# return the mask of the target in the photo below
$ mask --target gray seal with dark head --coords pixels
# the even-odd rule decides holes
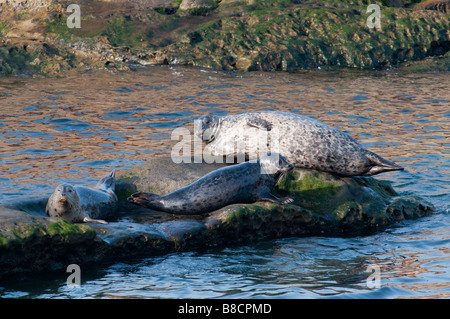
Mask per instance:
[[[256,160],[221,168],[211,172],[189,185],[163,196],[150,193],[136,193],[131,195],[127,200],[131,203],[155,210],[181,215],[189,215],[204,214],[234,203],[253,203],[259,201],[268,201],[280,204],[285,204],[293,201],[289,197],[278,198],[270,192],[283,174],[292,170],[294,166],[288,162],[283,156],[275,153],[269,153]]]
[[[94,188],[75,186],[64,184],[58,185],[50,197],[47,203],[46,210],[47,215],[53,217],[59,217],[69,222],[74,223],[90,222],[107,224],[106,219],[113,216],[116,212],[118,208],[118,200],[115,191],[115,170],[114,170],[101,179]]]
[[[366,149],[349,135],[319,121],[293,113],[277,111],[260,111],[220,117],[212,115],[203,116],[197,121],[196,132],[206,144],[202,153],[216,157],[226,156],[231,157],[245,156],[248,160],[258,157],[258,147],[266,146],[262,153],[269,151],[277,152],[283,154],[290,163],[297,167],[329,172],[342,176],[370,176],[389,171],[404,170],[398,165],[393,163]]]

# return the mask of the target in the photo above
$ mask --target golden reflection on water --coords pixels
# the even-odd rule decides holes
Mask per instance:
[[[422,155],[426,157],[430,155],[448,160],[450,145],[450,101],[449,78],[447,73],[408,75],[391,72],[366,72],[344,73],[337,72],[271,73],[244,73],[230,74],[204,69],[180,67],[137,68],[135,72],[98,71],[58,78],[0,78],[0,179],[23,184],[32,183],[55,184],[62,179],[101,176],[112,167],[126,167],[148,158],[168,154],[175,141],[171,141],[170,134],[175,127],[184,126],[192,130],[195,117],[207,114],[233,114],[247,111],[270,109],[296,112],[313,117],[349,133],[369,149],[386,158],[401,161],[401,165],[414,163]]]

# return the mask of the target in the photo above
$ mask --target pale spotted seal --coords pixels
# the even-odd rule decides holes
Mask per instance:
[[[179,215],[189,215],[204,214],[234,203],[252,203],[258,201],[268,201],[280,204],[285,204],[293,201],[289,197],[278,198],[270,192],[280,177],[285,173],[290,171],[295,167],[282,156],[274,153],[269,153],[256,160],[221,168],[211,172],[189,185],[163,196],[150,193],[136,193],[127,199],[130,202],[147,208]]]
[[[118,200],[115,194],[115,170],[114,170],[101,179],[94,188],[78,186],[73,186],[66,184],[58,185],[50,197],[47,203],[46,210],[47,215],[53,217],[59,217],[71,223],[92,222],[97,223],[108,224],[103,220],[112,216],[117,210],[118,204]]]
[[[297,167],[329,172],[342,176],[370,176],[389,171],[404,170],[398,165],[393,163],[366,149],[352,137],[347,134],[316,120],[293,113],[277,111],[260,111],[220,117],[212,115],[203,116],[197,121],[196,132],[206,143],[202,154],[209,154],[213,156],[236,156],[242,155],[242,148],[247,159],[252,159],[258,156],[258,147],[263,143],[267,147],[263,152],[272,151],[282,153],[290,163]],[[242,145],[241,149],[236,145]]]

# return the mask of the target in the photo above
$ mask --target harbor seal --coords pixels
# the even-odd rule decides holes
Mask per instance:
[[[115,191],[115,170],[114,170],[101,179],[94,188],[78,186],[74,186],[67,184],[58,185],[48,200],[46,208],[46,215],[53,217],[59,217],[69,222],[74,223],[89,222],[107,224],[104,219],[110,217],[117,211],[118,205],[118,200]]]
[[[209,154],[213,156],[239,157],[244,153],[246,159],[252,159],[258,156],[258,147],[267,146],[262,152],[273,151],[283,154],[290,163],[299,168],[313,169],[332,173],[342,176],[370,176],[389,171],[404,170],[398,165],[393,163],[366,149],[349,135],[319,121],[293,113],[278,111],[257,111],[222,117],[211,115],[206,115],[197,120],[195,130],[197,135],[206,143],[202,154]],[[237,145],[243,145],[240,149]]]
[[[283,174],[292,170],[294,166],[288,162],[283,156],[273,153],[269,153],[256,160],[242,163],[221,168],[211,172],[189,185],[163,196],[150,193],[134,193],[127,199],[131,203],[152,209],[179,215],[194,215],[207,213],[231,204],[238,203],[252,203],[258,201],[268,201],[280,204],[285,204],[293,201],[290,197],[278,198],[270,192]]]

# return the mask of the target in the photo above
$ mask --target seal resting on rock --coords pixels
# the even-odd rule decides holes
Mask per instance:
[[[59,217],[69,222],[74,223],[89,222],[107,224],[104,219],[110,217],[117,211],[118,205],[118,200],[115,191],[115,170],[114,170],[101,179],[94,188],[83,187],[79,186],[75,187],[67,184],[58,185],[48,200],[46,208],[46,215],[53,217]]]
[[[287,161],[284,157],[276,153],[269,153],[255,160],[221,168],[211,172],[189,185],[174,191],[164,196],[148,193],[141,192],[132,194],[127,200],[131,203],[152,209],[179,215],[189,215],[204,214],[234,203],[252,203],[258,201],[268,201],[280,204],[285,204],[293,201],[290,197],[278,198],[271,193],[272,189],[283,174],[292,170],[295,167]]]
[[[332,173],[342,176],[370,176],[389,171],[404,170],[398,165],[393,163],[366,149],[352,137],[319,121],[293,113],[277,111],[258,111],[220,117],[212,115],[203,116],[196,123],[196,132],[206,143],[203,154],[210,154],[214,156],[244,156],[249,159],[258,158],[258,148],[263,140],[267,148],[262,152],[272,151],[282,153],[290,163],[299,168],[313,169]]]

